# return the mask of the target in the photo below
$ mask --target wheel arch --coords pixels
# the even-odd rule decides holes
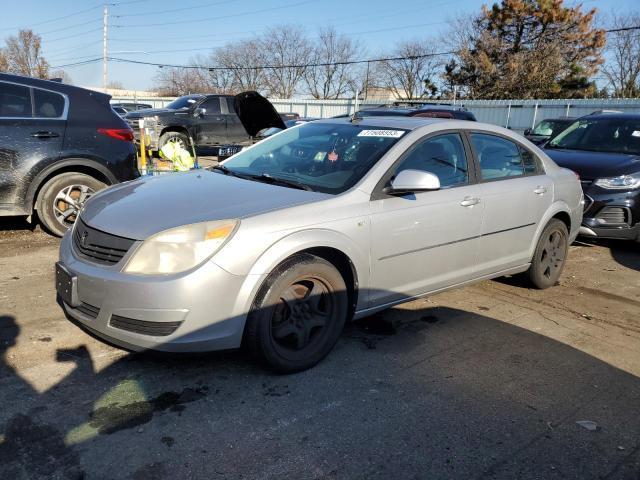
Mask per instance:
[[[234,310],[240,314],[248,313],[259,290],[270,273],[276,269],[280,264],[296,254],[307,253],[315,255],[333,264],[341,273],[350,292],[350,308],[354,311],[362,308],[366,305],[367,299],[365,294],[368,283],[368,257],[345,235],[336,231],[321,229],[311,229],[290,234],[271,245],[253,263],[248,271]]]
[[[543,231],[551,219],[557,219],[563,222],[567,227],[570,242],[576,237],[580,222],[577,223],[572,220],[571,209],[564,201],[557,201],[551,205],[538,224],[534,237],[530,247],[528,258],[532,258],[536,247]]]
[[[95,160],[79,158],[72,158],[56,162],[38,173],[30,184],[26,196],[27,210],[32,211],[35,209],[35,201],[42,188],[48,181],[57,176],[64,173],[81,173],[86,174],[108,185],[114,185],[118,182],[114,175],[104,166]]]
[[[182,133],[186,135],[187,135],[188,138],[190,134],[188,129],[186,127],[177,125],[172,125],[164,127],[160,132],[160,136],[159,134],[158,140],[159,142],[160,137],[166,133],[174,132],[178,133]]]

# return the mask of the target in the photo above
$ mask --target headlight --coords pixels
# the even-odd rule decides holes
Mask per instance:
[[[181,272],[199,265],[216,253],[233,234],[239,222],[235,220],[224,220],[220,221],[207,222],[192,224],[170,229],[159,233],[143,241],[142,245],[135,251],[124,269],[125,273],[146,274],[168,274]]]
[[[612,189],[634,189],[640,187],[640,172],[633,174],[607,178],[602,178],[595,180],[594,184],[603,188]]]

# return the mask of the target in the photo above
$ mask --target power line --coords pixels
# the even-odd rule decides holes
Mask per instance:
[[[71,38],[75,38],[79,36],[91,33],[98,31],[102,31],[103,29],[102,27],[98,27],[90,30],[74,34],[49,40],[45,40],[47,44],[52,43],[58,41],[65,40]]]
[[[115,18],[135,17],[139,17],[142,15],[146,16],[162,14],[177,12],[183,12],[187,9],[205,8],[219,5],[237,2],[239,0],[223,0],[225,1],[210,2],[203,4],[195,5],[184,7],[165,10],[141,13],[133,14],[111,15]]]
[[[108,57],[108,60],[117,62],[151,66],[156,66],[162,68],[172,68],[195,69],[213,71],[236,70],[274,70],[290,68],[302,68],[360,64],[390,61],[409,60],[413,60],[421,58],[450,55],[456,53],[456,51],[451,51],[447,52],[437,52],[428,54],[381,58],[335,62],[327,62],[303,64],[277,65],[249,66],[228,67],[214,66],[188,65],[181,65],[150,62],[113,57]],[[103,57],[99,57],[88,60],[67,64],[54,66],[50,68],[59,68],[72,67],[102,61]]]
[[[64,27],[59,28],[45,32],[40,33],[39,35],[43,36],[49,34],[67,30],[88,25],[99,21],[102,21],[102,18],[94,18],[94,19],[86,21],[76,24]]]
[[[7,27],[0,29],[0,31],[17,30],[22,28],[29,27],[28,28],[45,24],[55,22],[62,20],[88,12],[102,7],[104,5],[100,4],[89,8],[82,10],[66,15],[48,20],[43,21],[36,23],[31,23],[26,26],[22,25],[24,26]]]
[[[315,0],[305,0],[298,3],[249,11],[250,12],[245,12],[221,16],[206,18],[195,19],[191,20],[171,21],[171,25],[183,24],[190,23],[188,24],[216,21],[223,19],[234,18],[249,15],[262,13],[294,7],[315,2]],[[126,25],[120,25],[114,24],[113,27],[118,28],[139,28],[163,26],[167,27],[167,22],[162,22],[160,23],[151,23],[153,24],[146,23]]]

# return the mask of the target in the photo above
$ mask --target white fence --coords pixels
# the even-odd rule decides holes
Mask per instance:
[[[474,114],[479,121],[507,127],[521,131],[534,125],[539,121],[545,118],[566,117],[577,117],[591,113],[598,110],[614,110],[632,113],[640,113],[640,99],[567,99],[565,100],[464,100],[457,103],[464,106]],[[325,118],[343,114],[355,113],[356,105],[354,100],[314,100],[292,99],[269,99],[279,112],[295,112],[304,117],[314,117]],[[174,99],[169,97],[127,98],[114,97],[111,103],[122,102],[135,102],[150,104],[154,107],[163,107]],[[391,102],[389,100],[369,99],[358,103],[357,108],[369,107]]]

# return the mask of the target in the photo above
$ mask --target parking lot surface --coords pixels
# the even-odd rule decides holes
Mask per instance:
[[[408,303],[348,326],[334,351],[317,367],[297,375],[276,376],[250,361],[242,352],[182,356],[131,354],[98,342],[67,321],[55,300],[53,269],[59,241],[16,220],[0,220],[0,479],[74,478],[105,479],[189,478],[302,479],[574,478],[639,479],[640,473],[640,251],[637,243],[574,243],[560,284],[546,291],[529,290],[517,277],[490,281]]]

